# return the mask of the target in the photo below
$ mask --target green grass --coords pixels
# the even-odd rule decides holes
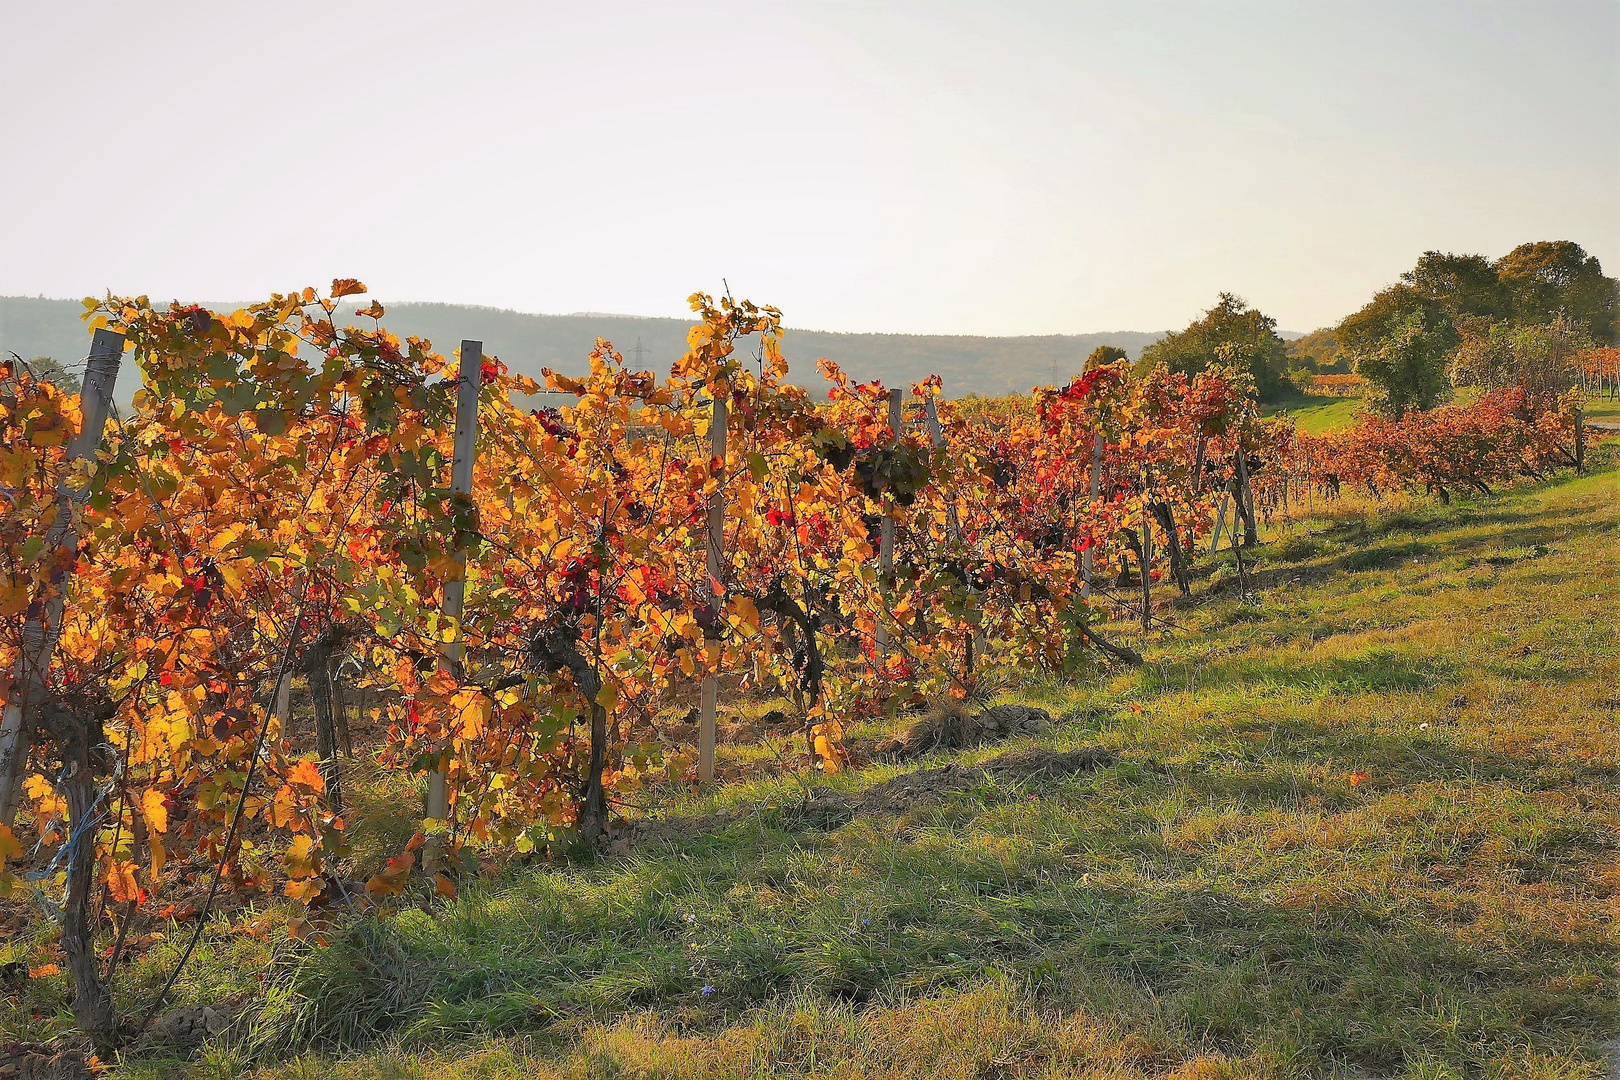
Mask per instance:
[[[1586,419],[1607,422],[1620,422],[1620,399],[1612,399],[1603,395],[1593,394],[1588,396],[1585,412]]]
[[[1620,597],[1620,471],[1469,502],[1321,518],[1273,536],[1257,555],[1258,606],[1237,603],[1203,564],[1196,602],[1173,613],[1182,629],[1149,642],[1144,670],[1011,685],[1006,697],[1045,705],[1064,721],[1042,744],[1114,748],[1117,764],[1056,783],[988,782],[909,812],[821,828],[802,813],[802,781],[777,777],[734,783],[703,799],[663,795],[665,813],[734,812],[710,833],[576,868],[520,866],[465,886],[458,899],[391,919],[341,922],[326,947],[225,934],[207,940],[184,977],[189,1000],[263,1002],[256,1031],[187,1063],[155,1058],[125,1064],[128,1077],[236,1075],[250,1065],[275,1078],[546,1077],[1603,1077],[1600,1043],[1619,1034],[1620,748],[1616,597]],[[63,1021],[59,980],[37,980],[3,1020],[12,1035]],[[173,940],[140,961],[123,992],[136,1001],[173,959]],[[900,771],[886,764],[835,779],[853,791]],[[386,815],[359,810],[356,820],[386,848]],[[929,757],[922,765],[983,759],[1006,746]],[[755,746],[730,752],[730,766],[767,753]],[[379,806],[401,794],[377,777]]]
[[[1309,434],[1318,434],[1352,425],[1357,415],[1366,405],[1365,399],[1359,396],[1335,397],[1316,395],[1296,395],[1269,405],[1266,410],[1266,415],[1277,415],[1284,412],[1293,418],[1299,430]]]
[[[1360,396],[1336,397],[1299,394],[1274,402],[1266,407],[1266,415],[1273,416],[1285,412],[1294,419],[1299,430],[1308,434],[1318,434],[1351,426],[1367,404],[1366,399]],[[1620,422],[1620,400],[1611,400],[1601,395],[1593,394],[1588,397],[1585,414],[1586,419],[1607,422]],[[1467,400],[1470,396],[1466,391],[1459,394],[1459,400]]]

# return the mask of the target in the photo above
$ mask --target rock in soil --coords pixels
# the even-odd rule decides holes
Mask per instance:
[[[209,1006],[189,1006],[172,1010],[155,1019],[137,1042],[141,1049],[160,1047],[184,1049],[199,1047],[209,1039],[222,1033],[229,1027],[234,1018],[230,1010]]]
[[[90,1057],[80,1050],[59,1050],[46,1044],[14,1043],[0,1049],[0,1077],[4,1080],[90,1080],[95,1074]]]
[[[938,706],[899,735],[875,746],[876,753],[915,756],[937,748],[965,748],[1016,737],[1038,735],[1050,729],[1053,719],[1045,709],[1022,705],[996,706],[972,715],[958,702],[949,702]]]
[[[868,813],[900,813],[918,805],[938,800],[945,794],[968,790],[988,778],[1003,783],[1029,779],[1057,779],[1111,764],[1117,757],[1110,751],[1093,747],[1061,753],[1040,747],[998,755],[977,766],[949,765],[902,774],[868,789],[859,800],[860,811]]]

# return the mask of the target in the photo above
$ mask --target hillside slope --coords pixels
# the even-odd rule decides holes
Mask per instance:
[[[1230,567],[1203,560],[1194,601],[1171,612],[1181,629],[1148,643],[1145,669],[1005,686],[1007,698],[1046,705],[1061,723],[1044,737],[900,764],[876,761],[832,782],[851,796],[915,768],[968,763],[1020,748],[1107,748],[1118,760],[1062,779],[1006,776],[942,785],[937,796],[851,816],[797,778],[770,779],[783,745],[746,743],[723,750],[722,772],[737,779],[706,799],[652,789],[645,799],[675,830],[592,867],[520,869],[464,886],[458,899],[384,923],[360,921],[321,946],[276,956],[256,937],[219,934],[187,973],[184,991],[196,1001],[275,998],[259,1033],[264,1051],[351,1046],[355,1053],[269,1066],[268,1077],[1018,1077],[1603,1077],[1601,1042],[1620,1033],[1615,853],[1620,826],[1617,518],[1620,483],[1608,447],[1606,472],[1444,507],[1337,512],[1280,535],[1258,550],[1258,605],[1234,599]],[[362,846],[383,801],[403,796],[382,773],[351,815]],[[192,1076],[226,1075],[247,1062],[240,1049],[219,1048],[192,1068]],[[165,943],[143,960],[135,982],[148,987],[179,948]],[[176,1063],[134,1064],[129,1076],[171,1075]]]
[[[832,358],[858,379],[878,378],[898,386],[940,373],[948,395],[1021,393],[1076,373],[1085,357],[1100,344],[1124,347],[1133,359],[1161,333],[1130,332],[1014,337],[890,334],[849,334],[789,329],[784,344],[794,378],[807,386],[820,384],[814,361],[823,357]],[[598,314],[540,315],[486,307],[428,303],[389,303],[385,325],[398,336],[424,336],[448,354],[464,337],[483,341],[486,354],[498,356],[516,371],[537,377],[542,366],[574,374],[584,371],[597,337],[607,338],[634,364],[638,341],[642,350],[640,365],[663,373],[686,349],[687,320]],[[79,301],[0,296],[0,354],[13,350],[25,359],[46,355],[65,361],[82,357],[88,342]],[[134,380],[122,379],[119,397],[127,403],[135,388]],[[236,303],[207,303],[214,310],[233,310]]]

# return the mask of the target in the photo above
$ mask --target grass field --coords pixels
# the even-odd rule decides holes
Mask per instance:
[[[1299,430],[1309,434],[1318,434],[1353,424],[1357,415],[1366,405],[1366,400],[1360,396],[1338,397],[1302,395],[1279,402],[1267,410],[1267,415],[1275,415],[1284,411],[1294,419]]]
[[[1592,395],[1588,400],[1585,416],[1589,420],[1600,421],[1614,423],[1620,423],[1620,399],[1612,399],[1599,395]]]
[[[1605,1077],[1601,1044],[1619,1034],[1620,647],[1614,618],[1620,587],[1620,476],[1611,463],[1594,475],[1452,506],[1342,513],[1276,532],[1258,553],[1258,604],[1238,603],[1228,567],[1204,564],[1194,601],[1173,611],[1181,629],[1147,643],[1147,667],[1068,681],[1010,680],[1001,698],[1044,705],[1062,721],[1043,746],[1114,750],[1115,763],[1059,780],[984,780],[895,812],[826,816],[796,775],[728,785],[707,797],[652,794],[666,818],[713,814],[689,840],[651,840],[593,866],[512,868],[428,912],[340,924],[326,947],[237,932],[206,939],[183,981],[188,1000],[263,1004],[255,1030],[189,1061],[149,1057],[123,1066],[128,1077],[261,1075],[275,1078],[566,1077]],[[61,977],[31,981],[2,1017],[13,1039],[67,1024]],[[832,782],[852,794],[908,769],[974,761],[1031,744],[1030,740],[858,769]],[[127,1001],[149,993],[178,950],[179,934],[149,951],[122,985]],[[402,793],[381,776],[355,810],[358,841],[382,844],[380,811]],[[773,753],[768,743],[729,750],[731,768]]]
[[[1270,405],[1266,410],[1267,416],[1285,412],[1294,419],[1299,430],[1309,434],[1318,434],[1352,425],[1358,413],[1366,407],[1367,401],[1362,397],[1332,397],[1312,395],[1295,395]],[[1614,423],[1620,422],[1620,400],[1613,400],[1594,394],[1588,400],[1585,414],[1586,420]]]

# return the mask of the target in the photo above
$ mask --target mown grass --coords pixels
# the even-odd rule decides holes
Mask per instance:
[[[1603,394],[1593,393],[1588,396],[1585,409],[1585,416],[1589,420],[1613,423],[1620,422],[1620,398],[1613,398]]]
[[[595,865],[515,867],[427,910],[339,924],[326,947],[223,933],[205,940],[182,985],[189,1000],[262,1002],[257,1028],[189,1061],[151,1058],[124,1063],[128,1077],[235,1075],[251,1067],[272,1078],[493,1077],[1604,1077],[1600,1044],[1620,1032],[1617,839],[1620,835],[1620,649],[1614,619],[1620,589],[1620,472],[1454,505],[1327,516],[1275,536],[1258,554],[1259,604],[1241,604],[1206,562],[1196,602],[1174,612],[1181,629],[1147,642],[1147,667],[1061,682],[1024,677],[1007,696],[1047,706],[1064,721],[1042,744],[1114,748],[1117,764],[1058,782],[988,782],[897,816],[862,816],[834,828],[806,814],[801,780],[758,778],[701,797],[666,795],[660,809],[671,817],[728,810],[724,823],[692,840],[651,842]],[[40,979],[5,1020],[16,1034],[29,1011],[61,1021],[60,986]],[[138,1001],[178,951],[172,940],[139,961],[125,992]],[[360,808],[359,832],[393,843],[388,813]],[[358,801],[397,806],[399,782],[379,775]],[[901,770],[891,763],[835,778],[853,791]],[[922,765],[982,759],[1007,746],[930,757]]]
[[[1277,415],[1284,412],[1294,420],[1298,429],[1304,433],[1316,435],[1353,425],[1361,412],[1368,407],[1364,396],[1333,397],[1318,395],[1294,394],[1268,405],[1266,415]],[[1604,394],[1592,393],[1587,396],[1584,415],[1587,420],[1611,423],[1620,422],[1620,399],[1612,399]],[[1458,396],[1458,400],[1467,402],[1473,395],[1464,390]]]
[[[1341,397],[1299,394],[1290,396],[1269,406],[1266,411],[1269,416],[1285,412],[1294,420],[1299,430],[1309,434],[1318,434],[1349,426],[1355,422],[1356,417],[1366,406],[1366,400],[1360,396]]]

